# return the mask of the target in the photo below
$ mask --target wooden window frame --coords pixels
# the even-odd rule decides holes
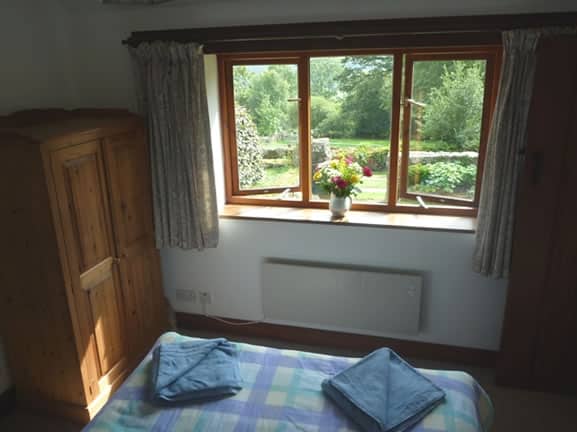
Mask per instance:
[[[357,55],[393,55],[393,76],[391,127],[389,159],[388,198],[386,204],[353,203],[352,210],[458,216],[476,216],[489,127],[495,103],[500,69],[501,45],[436,48],[413,48],[334,50],[311,50],[303,51],[230,54],[218,54],[219,97],[221,116],[225,180],[225,195],[227,204],[241,204],[274,207],[319,208],[328,208],[328,202],[311,200],[311,190],[312,170],[310,165],[311,154],[310,113],[310,81],[309,70],[311,57],[319,57]],[[451,202],[444,205],[426,208],[416,205],[398,203],[398,198],[402,197],[401,181],[405,177],[403,160],[399,165],[399,152],[402,148],[401,137],[401,107],[406,89],[403,85],[405,62],[408,56],[434,56],[446,55],[448,58],[471,55],[475,56],[486,55],[490,59],[491,67],[488,60],[485,82],[485,97],[481,131],[481,142],[479,152],[477,184],[475,190],[475,200],[461,205]],[[301,200],[279,200],[249,196],[259,193],[272,193],[285,191],[286,187],[257,190],[240,190],[237,167],[233,77],[233,65],[252,64],[298,64],[299,126],[300,164],[300,184]]]
[[[477,208],[478,206],[488,135],[494,102],[494,85],[497,62],[497,50],[481,50],[476,52],[456,53],[410,53],[405,55],[404,89],[403,106],[401,161],[400,176],[398,182],[400,187],[399,198],[416,199],[420,196],[434,203],[462,205]],[[457,199],[433,194],[408,192],[408,177],[410,142],[411,110],[408,100],[412,97],[414,63],[421,61],[449,61],[451,60],[486,60],[483,105],[483,111],[481,119],[481,131],[479,139],[479,147],[477,165],[477,177],[475,187],[474,196],[472,200]]]

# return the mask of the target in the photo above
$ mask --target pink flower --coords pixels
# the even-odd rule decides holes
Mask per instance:
[[[348,155],[345,157],[345,161],[347,165],[349,165],[355,161],[354,156],[350,155]]]
[[[344,189],[346,188],[348,184],[347,181],[339,177],[337,181],[335,182],[337,187],[340,189]]]
[[[363,175],[367,177],[371,177],[373,174],[371,169],[369,168],[371,167],[365,166],[367,167],[363,167]]]

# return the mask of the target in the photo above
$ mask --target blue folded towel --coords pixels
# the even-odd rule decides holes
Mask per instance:
[[[238,351],[235,345],[222,338],[171,344],[161,344],[154,349],[153,354],[151,382],[151,399],[157,402],[206,401],[236,394],[241,390],[242,386],[238,362]]]
[[[382,348],[370,354],[354,365],[331,378],[323,381],[322,388],[325,393],[347,416],[367,432],[397,432],[404,431],[418,422],[444,398],[446,393],[408,364],[390,349]]]

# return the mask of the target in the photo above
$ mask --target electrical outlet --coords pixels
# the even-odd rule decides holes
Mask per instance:
[[[212,303],[212,296],[210,292],[200,291],[199,294],[199,299],[201,304],[203,304],[208,305]]]
[[[177,289],[176,292],[176,300],[180,301],[196,303],[196,292],[193,290],[181,289]]]

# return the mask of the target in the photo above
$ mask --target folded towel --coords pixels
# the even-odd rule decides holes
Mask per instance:
[[[151,382],[151,399],[157,402],[206,401],[236,394],[242,389],[239,367],[237,346],[222,338],[198,341],[194,341],[174,344],[161,344],[154,349],[153,354]]]
[[[321,386],[324,392],[347,416],[367,432],[397,432],[404,431],[418,422],[446,396],[443,391],[402,359],[390,349],[382,348],[370,354],[354,365],[331,378],[324,380]]]

